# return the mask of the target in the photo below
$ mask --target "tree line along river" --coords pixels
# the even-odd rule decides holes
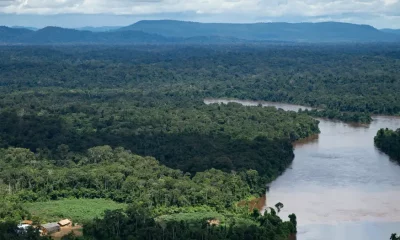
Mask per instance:
[[[296,213],[298,220],[298,240],[341,240],[345,239],[360,240],[366,240],[389,239],[391,233],[400,232],[400,166],[386,155],[380,152],[374,145],[374,137],[380,128],[397,129],[400,125],[400,117],[375,116],[372,123],[368,125],[357,125],[322,119],[319,125],[321,131],[320,135],[295,143],[295,158],[291,166],[277,179],[270,184],[267,194],[267,204],[272,206],[278,202],[282,202],[285,206],[279,215],[285,219],[290,213]],[[278,103],[221,99],[206,99],[205,104],[234,102],[249,106],[256,106],[260,104],[264,106],[273,106],[289,111],[296,111],[300,108],[304,109],[308,107]]]

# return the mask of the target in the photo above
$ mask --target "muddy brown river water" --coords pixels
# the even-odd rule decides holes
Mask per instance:
[[[270,188],[267,194],[267,204],[272,206],[279,201],[285,205],[280,214],[284,220],[291,213],[295,213],[298,218],[298,240],[343,240],[347,239],[356,240],[372,240],[389,239],[392,232],[400,233],[400,165],[381,152],[374,145],[373,139],[380,128],[400,129],[400,117],[374,116],[371,125],[361,125],[347,124],[342,122],[320,119],[320,134],[295,144],[295,158],[291,166],[280,177],[270,184]],[[232,101],[249,106],[255,106],[259,104],[266,106],[274,106],[287,110],[297,110],[304,107],[286,104],[220,99],[207,99],[204,103],[226,103]]]

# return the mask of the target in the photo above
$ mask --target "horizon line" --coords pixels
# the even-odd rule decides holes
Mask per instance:
[[[15,25],[17,24],[0,25],[0,26],[12,28],[24,28],[28,29],[31,28],[39,30],[48,27],[55,27],[67,29],[72,29],[93,28],[121,28],[136,24],[136,23],[146,21],[164,21],[193,23],[210,24],[218,24],[239,25],[265,24],[275,24],[279,23],[286,24],[306,24],[306,23],[310,24],[331,23],[338,23],[354,25],[365,26],[369,26],[376,29],[381,30],[389,29],[390,30],[397,30],[400,28],[393,28],[387,27],[379,28],[372,26],[374,25],[359,23],[355,23],[343,21],[297,21],[299,22],[293,21],[266,21],[244,22],[217,22],[219,21],[212,22],[196,21],[186,20],[170,19],[164,18],[166,19],[145,19],[139,20],[127,25],[115,24],[117,25],[101,25],[103,26],[86,25],[78,27],[65,27],[57,24],[53,25],[47,25],[43,27],[35,27],[27,25]]]

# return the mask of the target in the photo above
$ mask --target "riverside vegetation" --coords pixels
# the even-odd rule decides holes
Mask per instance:
[[[400,161],[400,129],[395,130],[387,129],[380,129],[377,134],[374,140],[375,141],[375,145],[381,150],[386,153],[392,158],[395,160]]]
[[[358,52],[346,46],[264,46],[170,46],[109,46],[9,47],[0,49],[0,182],[1,206],[0,213],[2,237],[6,239],[27,239],[17,231],[15,223],[25,218],[34,218],[39,222],[52,220],[51,216],[37,215],[29,206],[40,203],[81,199],[107,199],[121,205],[121,210],[110,210],[100,217],[94,212],[91,220],[76,216],[85,226],[83,239],[283,239],[296,232],[296,216],[291,214],[290,221],[282,221],[273,208],[262,217],[257,210],[251,213],[239,206],[238,202],[264,193],[266,184],[281,174],[293,160],[293,141],[318,133],[318,122],[309,116],[318,113],[288,112],[269,107],[245,107],[235,103],[205,105],[202,100],[207,97],[228,97],[297,103],[330,110],[319,113],[334,118],[339,115],[354,120],[351,116],[364,116],[358,120],[368,119],[370,113],[399,114],[400,108],[396,93],[400,85],[395,75],[399,72],[397,47],[373,46],[381,50],[379,55],[368,46],[358,46]],[[206,220],[216,219],[221,223],[217,226],[210,226]],[[380,61],[385,71],[377,69],[375,62]],[[70,217],[66,212],[59,212],[60,217]],[[39,238],[35,231],[26,233]]]

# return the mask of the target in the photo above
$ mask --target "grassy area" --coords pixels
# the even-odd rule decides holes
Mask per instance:
[[[24,204],[24,208],[28,210],[32,215],[33,218],[38,218],[42,223],[58,221],[65,218],[71,219],[75,223],[81,224],[91,220],[97,217],[101,217],[105,210],[126,209],[127,204],[117,203],[111,200],[99,199],[66,199],[63,200],[29,203]],[[199,206],[201,207],[179,208],[168,208],[168,211],[163,214],[161,214],[155,219],[158,223],[174,221],[177,222],[184,221],[190,224],[193,223],[197,223],[199,219],[218,219],[221,225],[228,225],[232,221],[236,222],[236,224],[245,225],[252,225],[256,223],[251,220],[242,218],[240,217],[242,216],[231,213],[219,213],[206,206]],[[160,210],[160,213],[165,211]]]
[[[42,222],[46,222],[59,221],[60,219],[67,218],[71,219],[73,222],[80,223],[93,219],[96,217],[101,217],[105,210],[109,210],[122,209],[126,208],[126,204],[121,204],[110,200],[100,199],[68,199],[64,200],[61,200],[45,202],[28,203],[23,206],[35,217],[38,217]]]

